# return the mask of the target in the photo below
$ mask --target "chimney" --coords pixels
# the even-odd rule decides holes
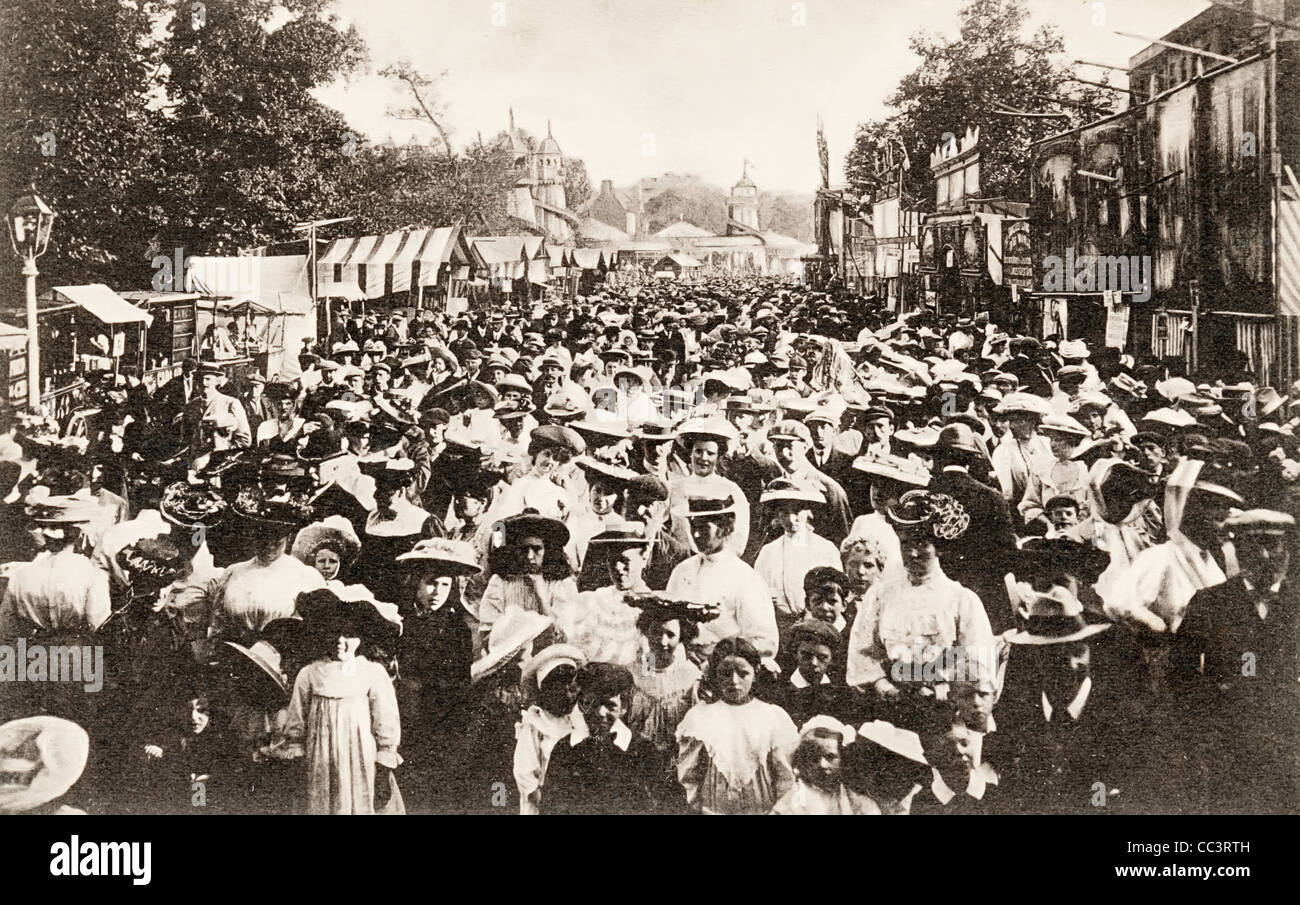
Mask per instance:
[[[613,187],[612,179],[603,179],[601,182],[600,194],[612,194],[614,190]]]

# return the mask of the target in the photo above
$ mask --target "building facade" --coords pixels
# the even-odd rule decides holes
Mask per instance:
[[[1300,343],[1300,186],[1294,182],[1300,148],[1300,113],[1293,99],[1300,87],[1299,32],[1272,28],[1241,13],[1215,7],[1169,33],[1168,42],[1214,45],[1218,59],[1154,45],[1132,58],[1134,102],[1126,111],[1031,145],[1033,164],[1031,222],[1034,247],[1035,295],[1045,331],[1102,342],[1139,356],[1150,355],[1186,370],[1241,376],[1279,384],[1297,377]]]

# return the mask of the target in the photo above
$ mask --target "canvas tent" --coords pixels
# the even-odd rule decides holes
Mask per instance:
[[[193,257],[186,261],[186,290],[214,299],[216,303],[199,303],[196,315],[196,329],[200,338],[218,315],[249,313],[260,330],[268,353],[267,375],[295,376],[298,371],[297,353],[305,340],[314,342],[317,336],[316,309],[309,290],[307,255],[287,256]]]

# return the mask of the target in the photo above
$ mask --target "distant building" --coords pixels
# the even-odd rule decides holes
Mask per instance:
[[[746,163],[741,178],[732,188],[727,204],[727,224],[726,235],[731,236],[753,234],[759,230],[758,209],[758,191],[756,186],[748,176]]]
[[[635,241],[609,243],[618,247],[620,263],[639,262],[658,269],[671,270],[678,276],[698,274],[704,268],[724,271],[769,274],[796,274],[802,271],[800,257],[814,250],[814,246],[794,238],[759,228],[757,187],[744,172],[727,199],[727,227],[724,235],[719,235],[683,219],[664,227],[652,236],[641,236]],[[604,181],[598,201],[589,206],[583,236],[594,240],[603,229],[610,229],[609,220],[596,216],[597,208],[608,217],[618,212],[615,206],[624,202],[615,195],[610,181]],[[641,197],[671,186],[675,174],[666,174],[662,179],[646,179],[637,185]]]
[[[1292,87],[1300,70],[1300,33],[1275,26],[1257,16],[1300,23],[1300,1],[1255,0],[1236,4],[1241,11],[1216,6],[1188,20],[1130,59],[1131,85],[1140,102],[1126,110],[1031,144],[1033,202],[1030,213],[1035,288],[1030,316],[1041,315],[1042,334],[1056,333],[1174,362],[1188,371],[1234,380],[1248,372],[1261,383],[1285,387],[1300,374],[1300,113]],[[1174,42],[1231,59],[1221,59],[1167,47]]]
[[[571,240],[580,224],[579,216],[568,209],[565,188],[566,162],[560,147],[554,138],[548,120],[547,135],[533,150],[516,129],[511,109],[507,134],[520,175],[507,200],[507,211],[511,216],[530,224],[539,230],[550,240],[560,242]]]
[[[1290,22],[1300,21],[1300,0],[1224,0],[1221,4],[1212,6],[1178,26],[1163,37],[1165,41],[1184,45],[1224,56],[1237,56],[1259,40],[1264,21],[1242,13],[1253,13],[1276,20]],[[1129,59],[1129,85],[1135,101],[1152,97],[1190,80],[1198,71],[1198,59],[1204,69],[1219,65],[1215,60],[1154,42]],[[1282,39],[1294,37],[1283,32]],[[1244,12],[1236,11],[1229,6],[1234,6]]]
[[[605,179],[601,183],[599,192],[588,205],[585,212],[588,217],[631,236],[637,234],[638,219],[636,207],[628,200],[615,191],[612,180]]]

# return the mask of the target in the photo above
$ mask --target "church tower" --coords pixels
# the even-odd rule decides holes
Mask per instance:
[[[757,232],[759,228],[758,215],[758,193],[756,185],[748,176],[748,162],[746,160],[741,179],[732,188],[727,203],[727,235],[745,235],[750,231]]]

